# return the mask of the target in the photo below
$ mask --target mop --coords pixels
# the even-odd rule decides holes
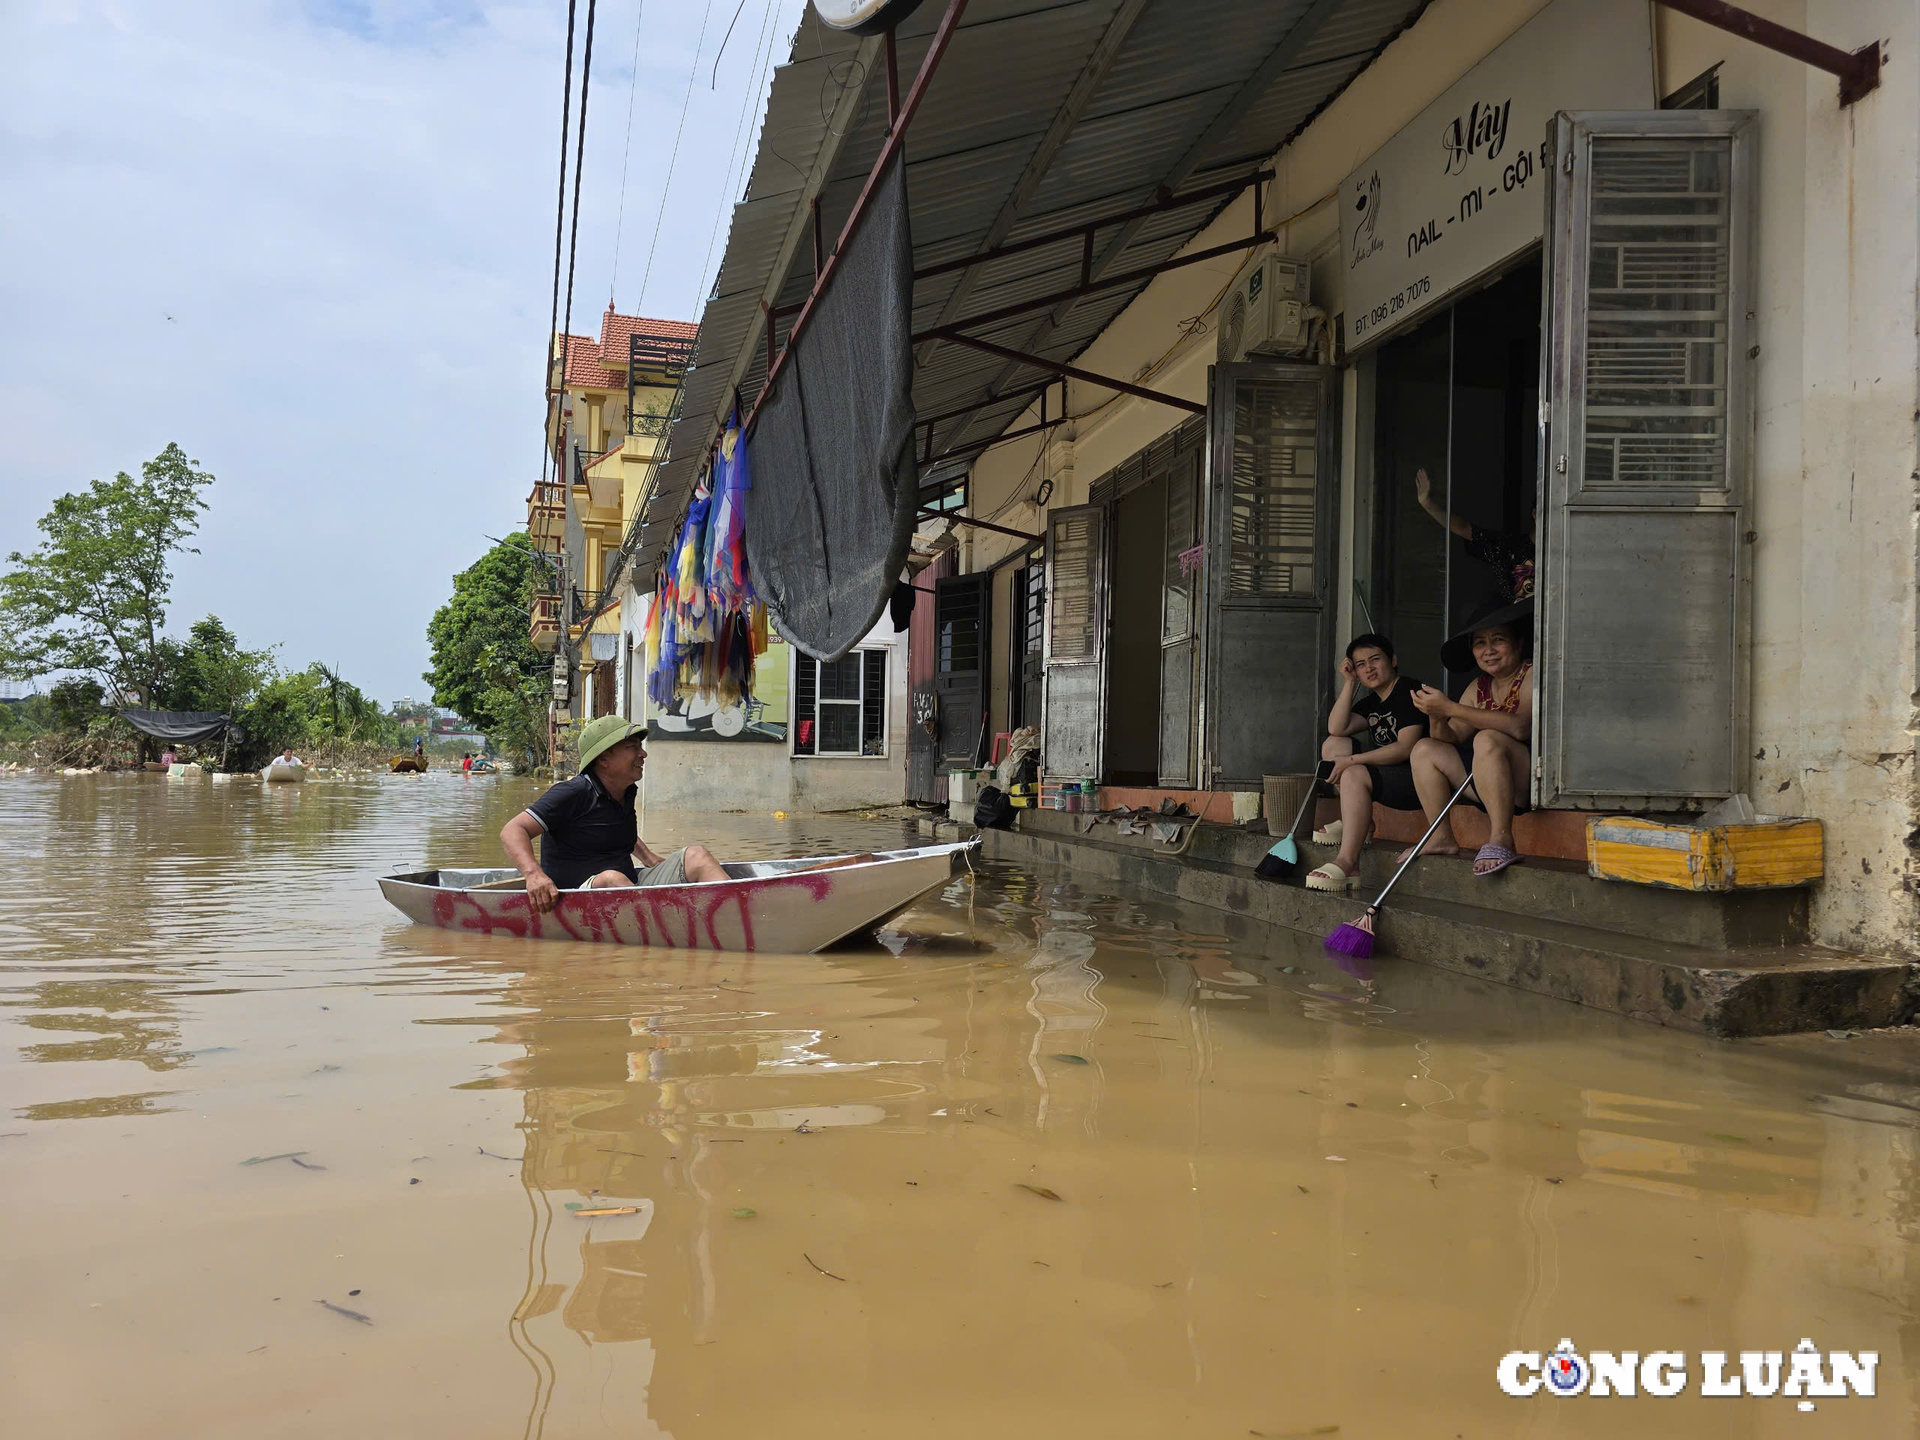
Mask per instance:
[[[1379,895],[1356,922],[1342,924],[1325,939],[1324,948],[1334,955],[1365,959],[1372,955],[1375,941],[1374,928],[1375,917],[1394,886],[1419,855],[1457,802],[1474,781],[1470,772],[1393,874]]]
[[[1299,862],[1295,835],[1308,808],[1314,799],[1328,767],[1328,762],[1323,761],[1317,765],[1295,817],[1285,833],[1270,849],[1256,867],[1256,875],[1264,879],[1279,881],[1287,878]]]

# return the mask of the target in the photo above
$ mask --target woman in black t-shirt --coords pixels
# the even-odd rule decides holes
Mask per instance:
[[[1310,871],[1305,882],[1309,889],[1341,891],[1357,887],[1360,853],[1370,833],[1372,806],[1377,802],[1393,809],[1420,809],[1408,759],[1414,744],[1426,734],[1427,720],[1412,702],[1421,682],[1399,674],[1392,642],[1380,634],[1364,634],[1351,642],[1340,668],[1343,684],[1329,716],[1322,756],[1333,764],[1328,779],[1339,791],[1341,810],[1336,858]]]

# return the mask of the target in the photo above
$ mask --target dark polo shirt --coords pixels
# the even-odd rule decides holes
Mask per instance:
[[[549,788],[526,811],[542,826],[541,867],[561,889],[577,888],[594,875],[608,869],[620,871],[631,879],[638,878],[633,853],[638,840],[635,800],[638,786],[629,786],[622,798],[614,798],[593,772],[587,771]]]

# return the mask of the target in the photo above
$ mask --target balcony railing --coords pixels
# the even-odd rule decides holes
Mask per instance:
[[[673,417],[666,414],[629,413],[628,435],[661,438],[667,437],[673,423]]]
[[[561,626],[560,610],[561,598],[558,594],[536,594],[533,598],[530,619],[530,639],[535,648],[544,651],[551,651],[557,644]]]

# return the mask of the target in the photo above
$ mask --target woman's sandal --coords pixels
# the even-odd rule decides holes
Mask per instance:
[[[1311,838],[1313,843],[1323,845],[1339,845],[1345,825],[1342,820],[1337,819],[1312,831]]]
[[[1357,869],[1352,875],[1344,871],[1337,861],[1330,861],[1309,872],[1305,879],[1306,888],[1317,891],[1340,892],[1356,889],[1359,884]]]
[[[1496,874],[1512,865],[1521,863],[1523,858],[1517,852],[1506,846],[1490,843],[1481,847],[1475,856],[1473,873],[1478,877],[1484,878]]]

